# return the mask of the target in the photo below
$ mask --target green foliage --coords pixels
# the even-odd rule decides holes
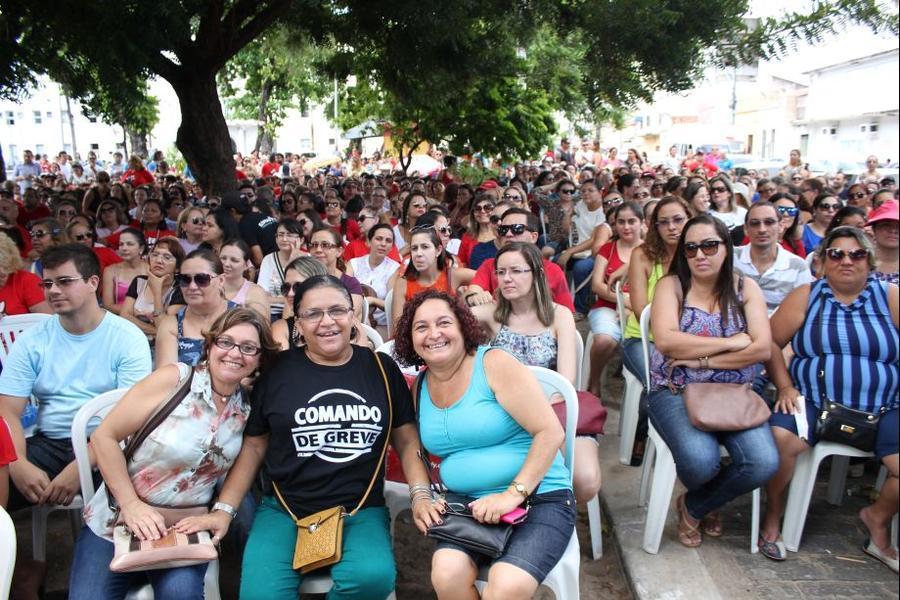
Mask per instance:
[[[141,81],[134,84],[133,88],[128,90],[127,94],[112,97],[105,87],[99,84],[86,94],[82,94],[82,101],[87,111],[99,117],[106,123],[119,125],[138,134],[149,134],[159,120],[158,107],[159,103],[157,98],[149,94],[147,82]]]

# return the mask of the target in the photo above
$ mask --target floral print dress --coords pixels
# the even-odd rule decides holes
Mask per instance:
[[[241,448],[243,433],[250,409],[244,401],[240,388],[227,399],[225,409],[219,415],[213,398],[209,373],[206,369],[196,368],[189,393],[173,411],[144,441],[136,450],[128,465],[128,472],[137,495],[148,504],[169,507],[183,507],[210,504],[216,482],[229,471]],[[117,515],[108,507],[108,493],[104,483],[84,509],[84,521],[96,535],[112,541],[112,533]],[[178,363],[182,378],[188,374],[191,367]]]

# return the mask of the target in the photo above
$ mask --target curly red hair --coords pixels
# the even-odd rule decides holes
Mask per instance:
[[[435,299],[445,301],[453,312],[459,324],[464,342],[464,347],[467,354],[474,354],[478,347],[486,342],[486,337],[480,324],[468,307],[458,302],[456,298],[445,292],[432,289],[427,289],[417,294],[405,304],[402,314],[396,325],[396,334],[394,340],[394,354],[400,363],[406,366],[420,366],[425,364],[421,358],[414,349],[412,339],[412,326],[416,311],[427,300]]]

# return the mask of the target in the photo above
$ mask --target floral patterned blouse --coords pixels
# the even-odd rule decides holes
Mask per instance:
[[[195,368],[190,392],[165,420],[138,447],[128,465],[128,471],[137,495],[146,502],[159,506],[182,507],[210,504],[217,480],[228,472],[241,449],[243,433],[250,410],[249,405],[243,402],[240,388],[229,397],[222,413],[218,413],[212,394],[209,373],[205,368]],[[108,493],[104,483],[84,509],[84,521],[95,534],[111,541],[116,516],[108,506]],[[190,367],[182,363],[177,363],[183,379],[188,374]]]

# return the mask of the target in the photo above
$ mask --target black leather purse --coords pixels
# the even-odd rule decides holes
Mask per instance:
[[[866,452],[872,452],[874,448],[881,416],[887,411],[886,407],[882,407],[878,412],[872,413],[847,407],[831,400],[826,397],[824,364],[818,371],[817,376],[821,405],[815,424],[815,432],[818,440],[844,444]],[[819,327],[824,329],[823,317],[824,305],[824,300],[820,303],[819,314]]]
[[[442,497],[446,503],[447,509],[443,516],[443,523],[431,525],[426,533],[428,537],[453,543],[487,556],[497,558],[503,554],[513,530],[513,525],[505,523],[489,524],[477,521],[468,506],[475,498],[451,492],[434,479],[433,472],[435,465],[430,462],[428,453],[422,444],[419,455],[425,466],[433,493]],[[414,405],[417,429],[419,424],[419,403],[422,383],[425,373],[421,372],[418,377],[415,384]],[[526,506],[530,501],[530,497],[526,502]]]

